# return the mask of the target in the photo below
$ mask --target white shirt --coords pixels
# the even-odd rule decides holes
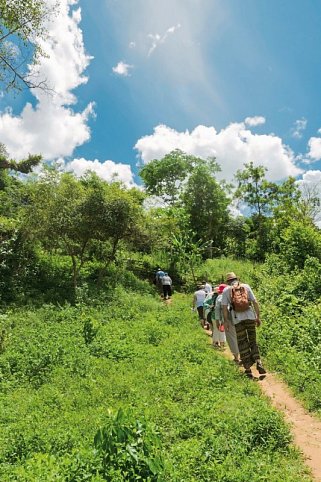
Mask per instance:
[[[232,321],[234,325],[244,320],[255,320],[257,317],[254,311],[251,306],[245,311],[239,312],[231,311],[231,315]],[[231,291],[232,287],[230,285],[224,289],[222,296],[222,300],[221,302],[222,306],[231,306]],[[245,287],[248,292],[248,298],[250,302],[257,301],[249,285],[242,283],[241,284]]]
[[[206,294],[206,293],[204,289],[198,289],[194,294],[194,296],[196,300],[196,307],[198,307],[203,306]]]
[[[204,288],[206,293],[210,293],[212,292],[212,288],[211,284],[210,284],[206,282],[205,285],[205,287]]]

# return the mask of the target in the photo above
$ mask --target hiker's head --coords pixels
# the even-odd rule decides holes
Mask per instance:
[[[164,272],[164,275],[168,275],[168,273],[166,272]]]
[[[226,284],[220,284],[217,289],[217,291],[220,295],[228,285]]]
[[[226,281],[228,285],[231,285],[238,281],[238,278],[234,272],[230,272],[226,274]]]

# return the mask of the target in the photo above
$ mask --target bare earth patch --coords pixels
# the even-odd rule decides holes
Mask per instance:
[[[305,459],[306,465],[311,469],[312,475],[316,481],[321,482],[321,421],[304,409],[298,400],[296,400],[285,383],[272,373],[268,373],[265,379],[258,382],[264,394],[269,397],[273,406],[278,410],[283,412],[286,420],[290,425],[294,439],[294,443],[302,453]],[[232,360],[232,356],[228,348],[221,354]],[[253,373],[257,378],[259,375],[256,369],[252,368]],[[212,335],[210,331],[204,330],[208,336]]]
[[[321,421],[317,419],[303,408],[299,402],[294,398],[286,384],[278,379],[275,375],[269,373],[265,379],[259,383],[263,392],[269,397],[273,406],[277,409],[283,412],[287,421],[291,426],[295,444],[305,456],[307,466],[311,468],[312,474],[316,481],[321,481]]]

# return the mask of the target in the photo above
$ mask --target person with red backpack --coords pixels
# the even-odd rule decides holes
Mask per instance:
[[[255,297],[251,288],[248,284],[241,283],[234,272],[231,272],[226,274],[226,281],[228,285],[223,291],[222,300],[222,304],[224,321],[224,325],[228,325],[230,319],[231,319],[236,331],[238,346],[242,363],[244,367],[246,376],[252,379],[253,375],[251,369],[252,365],[256,362],[256,367],[260,375],[265,375],[266,371],[261,362],[259,350],[256,339],[256,327],[261,325],[259,305]]]

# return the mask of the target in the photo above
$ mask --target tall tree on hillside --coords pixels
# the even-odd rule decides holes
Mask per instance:
[[[36,65],[45,54],[41,48],[40,41],[46,36],[46,30],[44,26],[46,18],[53,13],[55,6],[49,9],[46,1],[42,0],[0,0],[0,82],[6,90],[28,88],[37,88],[48,89],[45,79],[41,79],[29,69],[29,65]]]
[[[177,203],[182,188],[182,184],[188,175],[197,158],[188,155],[177,149],[164,156],[162,159],[155,159],[151,161],[142,168],[139,173],[144,182],[148,194],[158,196],[164,199],[164,201],[172,205]]]
[[[235,192],[235,198],[240,202],[244,203],[250,209],[251,213],[249,225],[250,229],[247,241],[247,255],[255,260],[264,260],[266,254],[271,248],[271,240],[270,236],[271,228],[271,220],[269,217],[276,202],[279,192],[279,188],[277,184],[270,182],[266,179],[266,173],[267,169],[263,166],[254,166],[253,161],[244,165],[244,170],[238,170],[235,176],[237,183],[237,188]]]
[[[26,231],[48,251],[56,251],[71,258],[72,266],[73,288],[77,288],[81,269],[89,260],[102,253],[106,261],[114,260],[119,243],[123,239],[130,235],[130,230],[138,218],[141,202],[137,194],[127,190],[119,183],[113,183],[109,184],[92,175],[90,179],[78,180],[70,173],[60,175],[55,171],[49,170],[47,175],[30,187],[30,204],[27,208],[27,218],[25,226]]]
[[[227,187],[218,183],[213,176],[213,170],[209,168],[205,162],[195,167],[187,181],[186,185],[182,198],[183,204],[189,217],[190,227],[194,233],[195,241],[201,240],[203,242],[211,242],[214,253],[211,254],[219,253],[223,247],[227,224],[229,217],[228,210],[229,200],[227,196]]]

